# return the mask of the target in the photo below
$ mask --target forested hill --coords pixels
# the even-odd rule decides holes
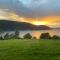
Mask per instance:
[[[0,31],[2,31],[9,30],[7,31],[13,30],[17,30],[15,29],[22,30],[45,30],[52,29],[50,27],[43,25],[41,25],[37,26],[29,23],[23,22],[19,22],[7,20],[0,20]]]

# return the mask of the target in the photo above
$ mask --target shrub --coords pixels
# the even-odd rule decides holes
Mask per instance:
[[[49,33],[42,33],[40,37],[42,39],[50,39],[51,37]]]
[[[28,33],[25,35],[24,36],[25,40],[27,37],[27,39],[31,39],[33,37]]]
[[[0,36],[0,40],[4,40],[4,37]]]
[[[33,39],[38,39],[35,37],[33,37]]]
[[[56,35],[55,35],[51,38],[54,39],[60,39],[60,37]]]

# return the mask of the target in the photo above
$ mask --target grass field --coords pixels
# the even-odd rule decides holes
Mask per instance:
[[[0,43],[0,60],[60,60],[60,40],[54,40],[56,41],[52,40],[1,40]]]

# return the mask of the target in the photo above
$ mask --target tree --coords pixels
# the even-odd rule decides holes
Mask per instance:
[[[17,39],[19,39],[19,31],[17,30],[16,29],[15,34],[13,37]]]
[[[27,39],[31,39],[33,37],[28,33],[25,35],[24,36],[25,40],[27,37]]]
[[[9,33],[6,33],[4,37],[4,39],[9,39]]]
[[[54,39],[60,39],[60,37],[56,35],[55,35],[51,38]]]
[[[49,33],[48,32],[46,33],[42,33],[40,37],[42,39],[50,39],[51,37]]]
[[[4,40],[4,37],[0,36],[0,40]]]
[[[13,33],[9,35],[9,38],[12,39],[14,38],[15,34],[13,34]]]

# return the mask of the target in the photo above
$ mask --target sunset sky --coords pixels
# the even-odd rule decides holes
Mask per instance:
[[[4,19],[16,21],[22,22],[26,22],[31,23],[35,25],[46,25],[52,27],[60,27],[60,0],[0,0],[0,19]]]

